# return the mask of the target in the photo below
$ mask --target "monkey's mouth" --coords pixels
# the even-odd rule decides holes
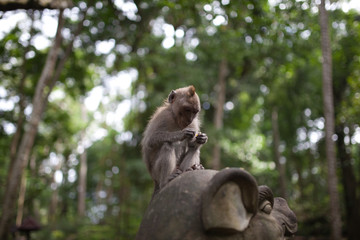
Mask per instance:
[[[185,128],[192,123],[192,121],[187,119],[183,119],[178,122],[179,125],[182,129]]]

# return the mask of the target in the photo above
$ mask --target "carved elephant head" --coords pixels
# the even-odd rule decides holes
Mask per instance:
[[[141,240],[149,239],[156,240],[186,239],[193,240],[217,239],[238,240],[271,240],[284,239],[284,236],[294,234],[297,229],[297,222],[295,214],[290,210],[285,200],[281,198],[274,198],[270,189],[265,186],[258,186],[252,175],[240,168],[228,168],[221,171],[209,170],[202,170],[185,172],[172,181],[153,198],[146,212],[138,232],[136,239]]]

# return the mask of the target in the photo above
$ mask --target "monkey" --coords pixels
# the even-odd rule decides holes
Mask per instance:
[[[204,169],[200,163],[200,147],[207,142],[208,138],[206,134],[200,132],[200,126],[199,113],[201,109],[200,100],[195,91],[195,87],[191,85],[171,91],[164,103],[155,112],[150,119],[145,129],[141,143],[142,147],[142,155],[148,170],[155,184],[154,195],[160,190],[173,178],[185,171],[193,169]]]

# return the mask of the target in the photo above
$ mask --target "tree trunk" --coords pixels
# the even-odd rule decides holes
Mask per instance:
[[[50,201],[48,216],[48,223],[53,226],[56,221],[58,203],[58,199],[59,191],[57,185],[56,188],[52,190]],[[52,184],[56,184],[54,180]]]
[[[26,184],[27,180],[26,171],[24,171],[21,178],[21,182],[19,194],[18,203],[17,213],[16,222],[16,226],[18,227],[21,225],[23,216],[24,205],[26,188]]]
[[[30,51],[31,43],[32,40],[34,35],[34,30],[33,26],[34,22],[34,15],[32,11],[29,11],[28,16],[30,17],[31,21],[30,33],[30,37],[28,41],[28,44],[25,49],[22,57],[21,76],[21,77],[18,90],[19,96],[19,113],[16,126],[16,131],[12,139],[10,147],[10,162],[9,169],[8,173],[12,172],[13,165],[15,161],[16,155],[16,154],[23,129],[25,120],[25,117],[24,110],[26,106],[25,98],[24,93],[24,87],[27,74],[26,69],[26,62],[27,64],[26,54]],[[7,182],[11,176],[9,173],[7,177]]]
[[[357,187],[356,178],[353,170],[353,166],[351,162],[351,155],[347,151],[346,146],[344,140],[345,135],[343,130],[345,125],[341,124],[336,127],[336,133],[338,137],[337,145],[338,147],[338,154],[341,164],[342,177],[342,181],[344,189],[344,196],[346,212],[346,216],[347,240],[356,240],[360,239],[360,229],[358,225],[360,221],[360,210],[358,206],[360,201],[357,197]]]
[[[49,86],[49,81],[53,74],[60,47],[62,40],[61,31],[63,24],[63,10],[59,10],[58,27],[54,43],[48,54],[47,59],[39,80],[37,84],[35,93],[32,104],[33,108],[30,118],[29,123],[21,140],[11,172],[9,173],[11,177],[8,180],[6,186],[3,203],[3,209],[0,224],[0,239],[6,239],[9,228],[9,222],[14,210],[15,204],[20,182],[20,179],[26,164],[29,158],[30,153],[33,146],[39,123],[47,101],[46,97],[51,90]]]
[[[279,174],[279,179],[280,192],[280,196],[286,199],[287,198],[286,185],[286,180],[285,163],[281,163],[280,157],[281,158],[279,149],[280,143],[280,135],[278,125],[278,112],[276,108],[274,108],[272,112],[272,124],[273,142],[275,161],[276,167]]]
[[[83,148],[83,152],[80,155],[80,167],[79,176],[78,197],[78,214],[81,218],[85,215],[86,197],[86,192],[87,172],[87,158],[85,146],[84,141],[85,143],[85,131],[87,130],[83,129],[81,133],[81,141],[80,141]],[[84,121],[86,121],[86,112],[85,105],[82,103],[81,109],[82,119]]]
[[[306,154],[305,156],[307,159],[308,163],[309,177],[309,181],[313,183],[312,196],[313,201],[319,202],[321,197],[318,190],[319,189],[319,185],[316,177],[315,174],[312,173],[312,169],[317,165],[315,163],[316,161],[313,154],[311,153],[311,149],[309,149],[304,153]]]
[[[48,222],[52,225],[55,221],[57,216],[57,212],[59,195],[59,187],[55,177],[56,177],[55,173],[59,170],[61,170],[63,162],[61,161],[59,161],[55,168],[53,173],[51,187],[52,191],[51,195],[51,199],[49,207],[48,218]]]
[[[323,97],[323,104],[325,120],[325,140],[328,176],[328,190],[330,198],[330,211],[331,233],[332,240],[341,240],[341,226],[342,228],[339,200],[338,185],[338,181],[336,173],[336,165],[335,144],[332,138],[335,132],[334,115],[333,90],[332,77],[332,59],[330,37],[328,26],[328,14],[325,8],[325,0],[321,0],[321,3],[319,7],[320,17],[321,43],[323,60],[322,65]]]
[[[221,60],[219,68],[218,80],[217,89],[216,88],[217,94],[217,102],[215,110],[214,121],[215,128],[218,133],[223,127],[223,118],[224,112],[223,108],[225,103],[226,91],[226,80],[228,73],[228,64],[226,59],[225,58]],[[213,151],[212,168],[217,170],[220,169],[221,165],[221,150],[219,142],[215,142],[214,148]]]
[[[25,49],[22,57],[21,76],[19,88],[19,114],[17,122],[17,126],[16,131],[13,137],[10,148],[10,158],[9,173],[11,173],[14,164],[19,143],[23,129],[25,118],[24,110],[26,105],[25,100],[24,91],[24,87],[27,74],[26,69],[26,64],[27,62],[26,55],[30,50],[31,44],[34,34],[34,30],[33,26],[34,22],[34,15],[33,11],[28,11],[28,16],[31,18],[30,36],[28,43]],[[25,170],[22,174],[21,179],[19,195],[18,200],[16,220],[16,226],[18,227],[21,225],[24,213],[24,207],[27,179]],[[8,173],[8,182],[11,177]],[[18,235],[15,237],[17,238],[20,236]],[[25,167],[27,164],[25,162]]]
[[[299,193],[299,198],[301,202],[303,200],[304,186],[305,185],[304,182],[302,175],[303,168],[301,163],[298,159],[295,154],[290,154],[292,155],[291,159],[293,159],[295,163],[295,167],[297,175],[298,175],[298,179]]]

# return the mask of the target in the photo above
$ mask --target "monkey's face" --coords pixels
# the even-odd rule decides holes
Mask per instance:
[[[178,118],[177,120],[178,124],[181,128],[185,128],[193,122],[193,121],[197,116],[200,110],[199,108],[186,104],[185,105],[180,107],[178,114]]]
[[[200,101],[198,96],[195,92],[195,90],[192,86],[186,88],[178,89],[170,93],[169,98],[169,102],[171,105],[172,111],[174,114],[175,121],[176,121],[180,128],[184,129],[185,128],[192,123],[195,118],[197,118],[198,114],[200,111]]]

